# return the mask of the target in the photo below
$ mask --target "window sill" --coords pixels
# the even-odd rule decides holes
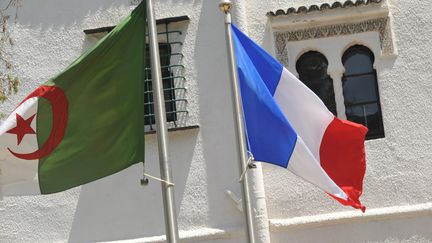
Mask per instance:
[[[190,125],[192,126],[187,126],[171,128],[168,129],[168,132],[173,132],[177,131],[190,130],[198,129],[201,127],[198,125]],[[145,131],[145,135],[156,134],[156,130],[151,130],[149,131]]]

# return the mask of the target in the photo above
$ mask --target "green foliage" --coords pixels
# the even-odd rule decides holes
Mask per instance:
[[[9,26],[10,16],[7,11],[14,7],[15,9],[15,21],[17,17],[17,12],[22,0],[9,0],[5,6],[0,6],[0,104],[6,101],[8,96],[12,94],[17,94],[20,81],[19,83],[19,78],[11,74],[13,66],[11,61],[5,55],[5,49],[14,45],[13,41],[10,35]],[[4,114],[0,112],[0,119],[4,118]]]

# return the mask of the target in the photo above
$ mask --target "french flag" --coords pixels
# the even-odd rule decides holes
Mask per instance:
[[[286,168],[298,176],[317,186],[344,205],[348,205],[360,209],[364,212],[365,208],[358,199],[362,193],[362,185],[366,167],[364,144],[367,128],[359,124],[339,119],[332,114],[315,94],[276,60],[233,25],[233,35],[238,72],[240,83],[247,139],[249,140],[249,148],[255,160],[271,163]]]

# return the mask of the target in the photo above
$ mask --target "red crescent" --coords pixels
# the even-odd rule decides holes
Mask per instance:
[[[38,150],[31,153],[25,154],[21,154],[13,152],[9,147],[8,150],[16,157],[26,160],[34,160],[42,158],[50,154],[60,143],[64,137],[67,125],[68,117],[68,102],[63,90],[58,87],[54,86],[40,86],[23,100],[20,105],[25,101],[31,98],[35,97],[39,97],[44,98],[50,102],[52,110],[53,117],[52,115],[53,120],[51,132],[47,140],[42,147]]]

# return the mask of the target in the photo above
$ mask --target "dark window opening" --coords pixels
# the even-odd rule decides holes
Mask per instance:
[[[373,67],[374,59],[374,55],[367,47],[360,45],[356,45],[349,48],[344,54],[342,58],[342,62],[345,68],[345,72],[342,79],[347,120],[349,120],[366,126],[369,130],[366,137],[368,139],[380,138],[384,137],[384,131],[379,95],[376,70]]]
[[[303,54],[298,60],[296,66],[297,71],[299,75],[299,79],[321,99],[329,110],[337,117],[336,105],[332,78],[327,74],[328,62],[324,55],[316,51],[310,51]]]
[[[169,43],[160,43],[159,46],[160,60],[162,76],[162,80],[164,92],[166,115],[167,122],[172,122],[177,120],[176,107],[175,91],[174,82],[174,78],[172,74],[170,65],[171,53],[171,48]],[[150,56],[150,52],[149,47],[150,46],[146,45],[146,66],[145,70],[144,93],[144,99],[145,125],[150,125],[155,124],[155,118],[153,98],[152,81],[151,77]]]

